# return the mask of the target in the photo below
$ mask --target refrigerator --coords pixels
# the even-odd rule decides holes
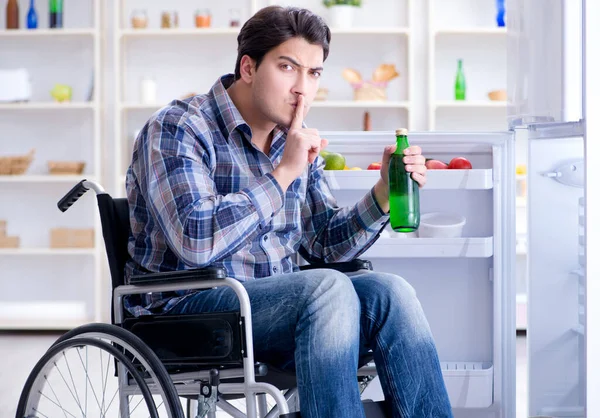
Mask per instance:
[[[393,273],[405,278],[415,289],[429,321],[437,345],[444,377],[455,415],[459,418],[516,418],[516,314],[515,258],[516,254],[515,219],[515,150],[518,145],[525,148],[527,155],[527,295],[528,417],[600,417],[590,393],[600,394],[597,370],[591,370],[587,362],[597,361],[589,347],[589,303],[591,298],[586,246],[590,221],[586,215],[586,187],[590,190],[585,161],[590,159],[585,118],[585,58],[592,45],[585,42],[586,2],[577,0],[509,0],[507,4],[508,46],[508,103],[506,132],[409,132],[409,142],[421,146],[426,157],[446,161],[459,156],[468,158],[474,167],[469,170],[429,170],[427,185],[420,191],[421,213],[444,212],[465,216],[466,221],[460,238],[428,238],[394,233],[389,228],[361,257],[372,261],[375,270]],[[380,161],[384,146],[395,143],[394,131],[386,132],[321,132],[329,141],[328,151],[342,153],[346,158],[348,167],[359,166],[362,170],[328,171],[328,181],[340,205],[352,204],[377,181],[380,172],[365,169],[370,163]],[[363,394],[363,398],[378,400],[384,398],[376,378]]]

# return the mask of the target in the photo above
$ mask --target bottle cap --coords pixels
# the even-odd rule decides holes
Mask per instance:
[[[396,136],[407,136],[408,134],[408,130],[404,128],[400,128],[402,129],[397,129],[395,132]]]

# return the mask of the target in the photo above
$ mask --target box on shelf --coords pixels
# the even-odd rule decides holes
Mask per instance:
[[[20,245],[20,238],[17,236],[7,236],[7,221],[3,220],[0,220],[0,248],[18,248]]]
[[[20,245],[20,238],[17,236],[0,236],[0,248],[18,248]]]
[[[94,229],[88,229],[56,228],[55,228],[50,230],[50,248],[94,248]]]

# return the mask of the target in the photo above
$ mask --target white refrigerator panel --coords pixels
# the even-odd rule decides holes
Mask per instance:
[[[584,337],[585,305],[584,256],[580,238],[584,233],[584,215],[581,209],[584,179],[583,140],[581,127],[577,124],[553,125],[543,126],[532,125],[527,129],[517,129],[517,135],[527,135],[529,139],[528,172],[528,252],[529,256],[528,275],[528,328],[529,416],[584,417],[585,373]]]
[[[508,81],[508,114],[510,126],[517,126],[532,122],[555,121],[564,121],[564,102],[563,81],[565,76],[564,55],[565,57],[563,31],[566,25],[563,12],[564,0],[510,0],[506,2],[507,9]],[[580,0],[565,0],[569,2],[577,2]],[[566,72],[574,77],[570,70]]]
[[[472,170],[429,170],[427,184],[421,191],[421,213],[441,211],[464,215],[467,220],[461,238],[422,238],[394,233],[389,227],[378,240],[361,258],[370,260],[376,270],[393,273],[403,277],[415,288],[426,314],[436,341],[445,380],[457,418],[511,418],[515,416],[514,396],[515,392],[515,294],[514,271],[515,246],[514,201],[514,141],[511,132],[473,134],[409,133],[409,143],[421,146],[426,157],[448,161],[455,156],[466,156],[473,164]],[[370,163],[380,161],[385,146],[396,143],[394,132],[321,132],[329,141],[328,151],[343,153],[349,167],[362,167],[363,171],[331,171],[326,174],[340,205],[352,204],[369,191],[379,177],[379,171],[365,170]],[[364,396],[378,401],[383,396],[376,381]]]

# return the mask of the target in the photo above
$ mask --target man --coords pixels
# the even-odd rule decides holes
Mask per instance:
[[[380,180],[354,207],[338,208],[323,174],[324,163],[318,152],[328,144],[315,129],[304,128],[303,120],[315,96],[329,49],[330,31],[322,19],[307,10],[274,6],[262,9],[245,24],[239,35],[235,74],[222,76],[207,94],[172,103],[152,116],[137,138],[127,180],[132,226],[129,248],[133,260],[127,267],[127,275],[149,271],[165,271],[217,265],[225,267],[229,275],[243,282],[251,301],[256,359],[297,373],[301,412],[304,418],[364,417],[355,372],[372,350],[386,398],[392,406],[394,417],[451,417],[452,413],[430,329],[413,288],[401,278],[391,274],[370,272],[351,277],[327,268],[298,272],[294,255],[331,262],[352,260],[371,246],[388,221],[389,204],[387,178],[388,163],[395,146],[385,148]],[[151,313],[182,314],[237,309],[238,301],[229,287],[196,292],[144,295],[127,299],[126,306],[134,316]],[[406,151],[405,162],[414,179],[424,186],[426,170],[420,148],[415,145]]]

